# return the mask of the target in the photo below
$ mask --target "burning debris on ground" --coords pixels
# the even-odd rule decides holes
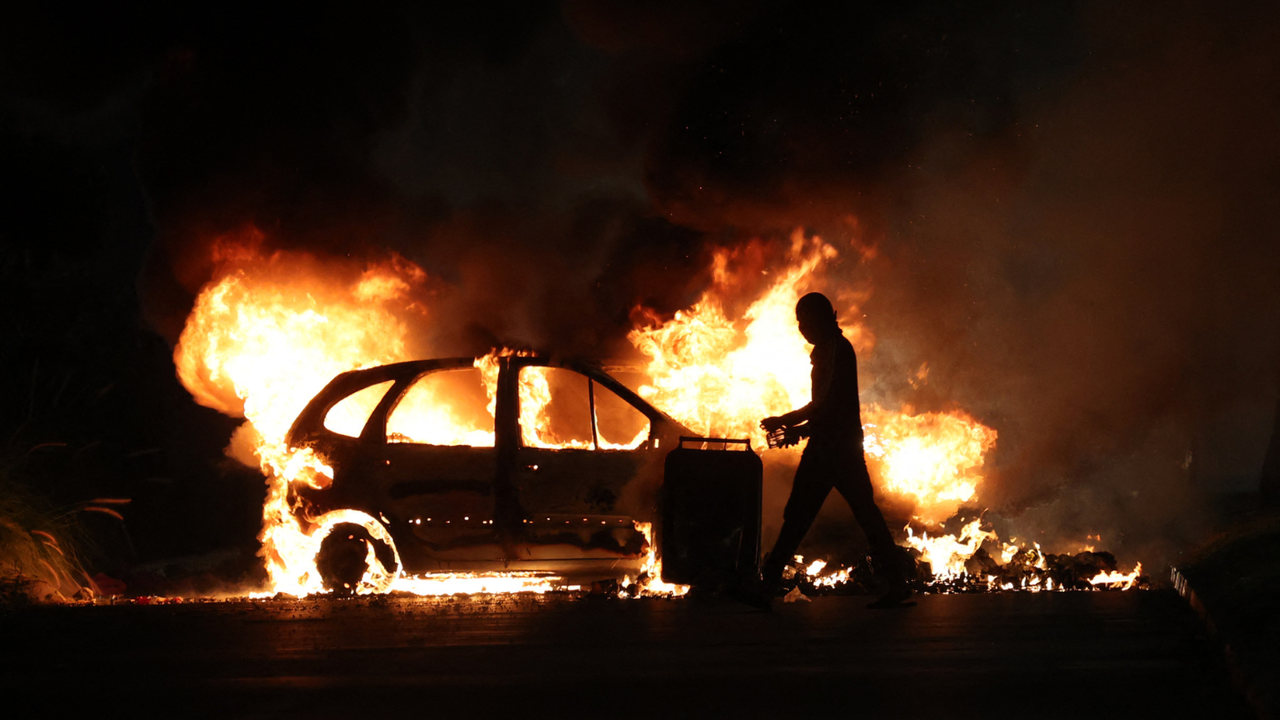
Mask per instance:
[[[1048,591],[1075,591],[1143,589],[1150,586],[1150,579],[1143,574],[1140,563],[1128,574],[1117,572],[1114,558],[1108,553],[1082,553],[1075,555],[1040,555],[1043,567],[1013,561],[1003,567],[990,560],[977,572],[967,572],[957,575],[934,575],[930,565],[912,552],[915,563],[916,580],[912,583],[925,593]],[[879,587],[869,562],[865,560],[848,565],[836,565],[828,568],[824,561],[804,562],[803,556],[796,556],[784,583],[784,589],[800,588],[806,595],[849,594],[875,594]]]
[[[984,536],[976,549],[955,551],[955,542],[948,536],[942,538],[948,556],[942,557],[937,549],[938,543],[930,543],[927,534],[907,550],[914,572],[912,583],[919,591],[930,593],[1080,591],[1141,589],[1150,587],[1151,579],[1142,574],[1142,565],[1138,562],[1129,573],[1120,572],[1115,557],[1109,552],[1084,551],[1073,554],[1042,553],[1038,546],[1022,548],[1012,543],[999,544],[992,531],[979,530]],[[850,564],[829,563],[825,558],[806,562],[803,556],[796,556],[784,573],[784,592],[798,587],[807,595],[846,594],[873,594],[882,590],[869,558],[863,557]],[[961,537],[970,537],[979,526],[970,523]]]

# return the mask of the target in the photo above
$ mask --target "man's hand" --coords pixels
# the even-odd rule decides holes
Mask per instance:
[[[782,439],[778,442],[778,447],[785,448],[797,445],[805,435],[801,427],[785,427]]]
[[[798,444],[800,440],[808,436],[807,424],[792,425],[788,416],[766,418],[759,423],[769,436],[770,447],[790,447]]]

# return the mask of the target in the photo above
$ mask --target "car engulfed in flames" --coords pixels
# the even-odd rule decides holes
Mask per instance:
[[[624,596],[680,595],[688,588],[663,582],[655,537],[663,461],[682,436],[750,438],[777,481],[794,473],[799,448],[768,450],[759,421],[809,402],[809,348],[795,326],[794,306],[803,292],[822,287],[818,275],[840,254],[834,246],[797,230],[784,257],[765,263],[751,245],[715,251],[710,284],[697,303],[667,315],[636,305],[628,338],[641,364],[621,369],[500,348],[480,357],[416,360],[437,354],[434,330],[447,315],[425,270],[397,255],[367,262],[280,250],[265,252],[263,232],[249,227],[213,242],[214,277],[201,289],[173,354],[180,381],[198,403],[244,421],[231,436],[226,454],[262,472],[266,484],[259,552],[267,578],[251,596],[400,592],[422,595],[528,592],[581,588],[580,581],[613,578]],[[995,449],[998,432],[954,403],[919,410],[880,380],[862,406],[867,462],[878,493],[905,526],[898,538],[915,555],[924,583],[941,591],[1134,587],[1141,572],[1122,573],[1111,555],[1091,553],[1102,535],[1090,533],[1085,556],[1043,554],[1037,542],[1000,537],[982,516],[987,457]],[[835,285],[845,334],[863,359],[873,355],[877,343],[859,308],[867,293]],[[809,590],[857,586],[866,567],[795,563]],[[928,362],[911,371],[911,388],[929,383]],[[1050,549],[1079,548],[1074,538],[1044,539]]]
[[[654,523],[665,452],[691,432],[595,365],[543,357],[496,353],[484,357],[409,361],[346,372],[333,379],[300,413],[286,437],[289,447],[322,456],[332,472],[331,482],[300,486],[296,491],[309,516],[377,518],[387,533],[378,533],[367,521],[337,523],[316,546],[316,566],[327,589],[354,590],[373,567],[376,574],[508,571],[554,573],[567,581],[642,570],[648,547],[644,523]]]

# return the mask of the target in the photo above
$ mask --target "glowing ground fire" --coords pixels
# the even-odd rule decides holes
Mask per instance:
[[[397,256],[356,271],[347,263],[329,264],[308,256],[260,253],[261,233],[251,229],[216,244],[217,276],[201,290],[174,353],[180,379],[199,403],[247,421],[234,435],[228,453],[259,465],[268,481],[259,550],[269,576],[265,594],[284,593],[299,597],[325,591],[316,562],[320,545],[338,524],[356,524],[395,550],[382,521],[358,510],[339,510],[311,517],[293,488],[325,489],[334,481],[331,467],[311,449],[288,448],[285,438],[294,419],[314,395],[341,372],[423,357],[423,348],[412,347],[410,326],[432,322],[422,289],[428,279],[419,267]],[[838,251],[818,238],[793,235],[789,262],[738,320],[726,316],[728,251],[716,254],[715,283],[694,306],[665,321],[642,310],[645,321],[629,338],[648,361],[641,396],[694,430],[708,435],[752,438],[757,448],[765,448],[759,418],[783,413],[808,401],[808,348],[795,326],[794,305]],[[916,523],[928,529],[979,497],[985,458],[997,443],[997,433],[962,411],[918,413],[865,404],[866,455],[880,491],[910,503]],[[488,592],[541,592],[564,587],[561,578],[525,573],[405,575],[397,554],[388,567],[367,541],[366,571],[354,591],[361,594],[400,591],[421,595]],[[437,443],[492,447],[498,357],[512,352],[502,349],[476,361],[489,398],[488,418],[462,418],[425,395],[397,411],[404,422],[392,441],[430,436]],[[942,577],[958,577],[982,544],[999,540],[976,521],[954,536],[909,532],[906,541]],[[525,446],[548,448],[577,447],[552,435],[546,410],[551,400],[547,379],[536,367],[519,379],[521,435]],[[640,523],[649,552],[639,576],[623,580],[624,588],[638,583],[641,595],[679,595],[688,589],[663,583],[648,524]],[[325,420],[330,429],[354,434],[380,396],[357,394]],[[861,355],[871,352],[875,338],[858,323],[845,323],[844,331]],[[1133,585],[1137,571],[1094,578],[1094,586]],[[811,577],[839,585],[842,570],[811,567]],[[606,445],[615,449],[636,448],[646,439],[643,433],[629,442]],[[797,450],[764,450],[767,458],[794,458]],[[840,311],[843,319],[862,317],[851,300]]]

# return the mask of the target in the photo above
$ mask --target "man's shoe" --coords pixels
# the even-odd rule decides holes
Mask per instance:
[[[891,609],[915,606],[916,602],[908,600],[913,593],[912,589],[908,586],[904,584],[895,586],[875,601],[866,606],[871,609]]]

